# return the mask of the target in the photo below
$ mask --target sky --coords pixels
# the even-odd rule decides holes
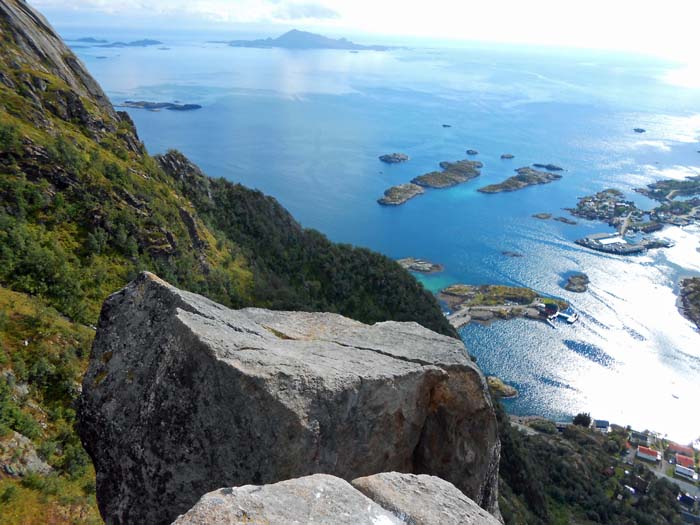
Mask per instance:
[[[700,0],[432,0],[428,1],[408,0],[29,0],[30,4],[42,11],[58,26],[80,25],[81,21],[128,27],[143,27],[158,21],[169,26],[244,32],[285,30],[291,27],[324,32],[330,35],[355,35],[391,37],[399,41],[402,37],[462,41],[476,41],[628,51],[687,62],[696,61]]]

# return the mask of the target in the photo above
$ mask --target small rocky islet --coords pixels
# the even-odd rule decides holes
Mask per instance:
[[[514,158],[514,155],[509,153],[504,153],[500,155],[500,158],[504,160],[509,160]]]
[[[451,187],[470,180],[480,175],[480,168],[484,165],[480,162],[466,159],[454,162],[442,161],[439,165],[443,171],[438,171],[430,172],[414,178],[410,183],[406,183],[394,186],[385,190],[384,196],[378,199],[378,203],[384,205],[400,205],[417,196],[425,192],[424,188],[430,188],[439,189]]]
[[[568,276],[567,281],[563,287],[567,290],[572,292],[581,293],[586,292],[588,288],[590,281],[588,275],[582,272],[577,272]]]
[[[550,171],[563,171],[563,168],[557,165],[549,163],[550,164],[535,163],[534,162],[533,167],[543,169]]]
[[[561,175],[544,171],[539,171],[529,167],[522,167],[515,170],[517,174],[499,183],[486,186],[476,190],[483,193],[495,193],[516,191],[529,186],[545,184],[561,179]]]
[[[410,257],[399,259],[396,262],[405,269],[414,272],[429,274],[438,273],[444,271],[444,266],[440,264],[431,262],[424,259]]]
[[[386,206],[395,206],[403,204],[409,200],[425,192],[425,190],[419,185],[411,183],[405,183],[389,188],[384,192],[384,196],[377,200],[378,203]]]
[[[165,102],[132,101],[128,100],[122,103],[121,107],[136,109],[145,109],[151,111],[158,111],[164,109],[174,111],[191,111],[201,109],[203,106],[196,104],[184,104]]]
[[[442,171],[434,171],[414,178],[411,182],[420,186],[431,188],[439,189],[451,187],[468,181],[481,175],[480,170],[484,165],[479,161],[465,160],[454,162],[442,161],[439,165]]]
[[[409,156],[403,153],[396,153],[386,154],[379,156],[379,161],[389,164],[393,164],[402,163],[411,160]]]
[[[547,220],[552,219],[559,222],[569,225],[574,225],[579,224],[575,221],[566,217],[562,216],[553,217],[552,213],[537,213],[532,215],[532,217],[541,220]]]

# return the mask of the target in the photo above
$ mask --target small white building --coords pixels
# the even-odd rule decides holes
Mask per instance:
[[[698,481],[698,475],[693,469],[677,464],[675,466],[675,474],[676,474],[690,480],[694,481]]]

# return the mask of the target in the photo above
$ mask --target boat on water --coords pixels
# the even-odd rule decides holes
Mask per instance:
[[[574,324],[578,319],[578,313],[569,306],[566,310],[560,312],[558,305],[555,303],[538,303],[536,306],[540,313],[540,314],[548,324],[554,328],[556,328],[554,322],[557,318],[561,318],[569,324]]]
[[[562,312],[559,312],[559,317],[562,317],[567,323],[571,324],[575,323],[578,319],[578,313],[574,311],[570,306],[569,308]]]

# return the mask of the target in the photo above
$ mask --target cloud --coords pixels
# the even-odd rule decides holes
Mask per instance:
[[[308,3],[300,4],[292,3],[284,5],[275,11],[274,17],[280,20],[290,20],[309,19],[326,20],[339,19],[340,15],[336,10],[317,4]]]

